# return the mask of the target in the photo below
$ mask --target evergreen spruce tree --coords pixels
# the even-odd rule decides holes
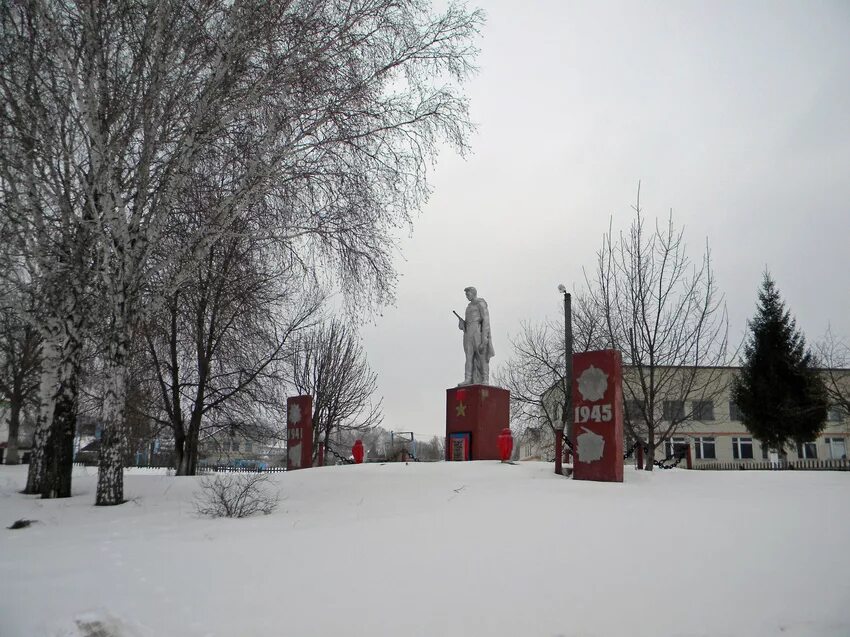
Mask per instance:
[[[795,321],[787,310],[769,273],[765,271],[756,315],[749,324],[750,334],[744,350],[744,363],[732,386],[732,398],[737,403],[744,424],[750,433],[770,449],[780,450],[791,441],[801,443],[814,440],[824,427],[827,415],[828,401],[826,387],[818,371],[812,354],[806,348],[804,335],[796,328]]]

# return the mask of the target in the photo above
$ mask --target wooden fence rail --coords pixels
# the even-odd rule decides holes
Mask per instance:
[[[767,461],[758,461],[740,460],[729,462],[698,463],[693,467],[697,470],[712,470],[716,471],[735,470],[763,470],[771,471],[794,470],[819,471],[850,471],[850,461],[846,458],[840,459],[816,459],[784,460],[775,462]]]

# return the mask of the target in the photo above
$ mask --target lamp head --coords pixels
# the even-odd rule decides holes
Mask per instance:
[[[563,283],[562,283],[558,285],[558,291],[562,293],[566,293],[566,288]]]

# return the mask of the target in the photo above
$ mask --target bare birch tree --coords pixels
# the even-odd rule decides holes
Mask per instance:
[[[723,391],[721,366],[728,365],[727,348],[728,322],[722,294],[717,290],[708,244],[699,262],[694,263],[688,258],[683,232],[674,227],[671,213],[666,223],[649,226],[640,204],[639,187],[634,219],[628,232],[616,236],[610,228],[604,238],[593,275],[587,277],[587,288],[604,323],[602,346],[620,351],[629,369],[624,373],[623,392],[628,407],[626,421],[627,435],[650,451],[646,470],[652,470],[655,450],[695,417],[694,406],[712,399]]]
[[[38,416],[25,492],[49,497],[70,497],[73,442],[77,404],[77,379],[84,327],[90,316],[88,301],[92,276],[90,231],[86,225],[84,180],[76,173],[81,152],[81,139],[68,104],[72,98],[72,89],[62,69],[55,64],[53,50],[57,43],[49,34],[49,18],[37,3],[1,3],[0,24],[4,46],[0,50],[0,190],[0,224],[4,234],[2,280],[23,302],[20,308],[28,322],[36,327],[42,342]]]
[[[471,41],[483,17],[454,6],[435,16],[422,2],[314,0],[300,3],[236,2],[35,1],[3,6],[3,28],[21,47],[10,47],[12,68],[27,68],[26,82],[10,81],[4,85],[18,103],[29,105],[29,85],[52,87],[45,100],[6,122],[20,135],[24,158],[35,148],[27,127],[69,133],[38,138],[66,162],[43,162],[57,187],[33,204],[43,208],[52,197],[62,203],[49,209],[60,219],[83,220],[70,227],[87,235],[72,246],[93,251],[91,258],[74,259],[75,267],[92,268],[98,277],[78,276],[82,288],[96,287],[106,334],[107,386],[96,504],[109,505],[123,502],[122,449],[130,347],[147,310],[144,300],[161,297],[150,290],[159,264],[154,257],[163,232],[182,214],[185,196],[200,162],[223,162],[217,150],[224,140],[245,150],[239,161],[228,164],[210,224],[186,239],[179,255],[168,255],[192,268],[247,206],[261,202],[278,215],[270,230],[279,241],[291,243],[306,262],[336,265],[337,277],[368,301],[391,293],[394,272],[390,259],[393,231],[405,224],[427,195],[425,168],[443,139],[463,150],[469,128],[466,107],[453,82],[466,78],[474,52]],[[80,310],[75,298],[65,295],[57,329],[64,342],[78,338]],[[35,170],[21,170],[9,177],[15,200],[34,198]],[[51,339],[45,338],[45,373],[57,374],[60,367]],[[54,266],[52,274],[69,274]]]

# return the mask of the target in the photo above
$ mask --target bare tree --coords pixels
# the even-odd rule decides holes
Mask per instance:
[[[9,414],[7,447],[5,457],[5,464],[19,464],[18,448],[22,413],[25,408],[37,405],[37,392],[39,387],[40,365],[40,338],[35,328],[21,317],[12,307],[8,307],[4,304],[0,309],[0,399],[8,403]]]
[[[377,387],[377,377],[368,364],[358,337],[352,326],[334,319],[298,339],[295,352],[291,360],[293,384],[298,394],[313,396],[313,460],[317,458],[319,441],[327,447],[334,432],[355,430],[364,431],[372,429],[382,422],[381,408],[382,400],[375,402],[373,397]]]
[[[815,351],[819,364],[821,365],[828,396],[831,404],[842,409],[846,415],[850,415],[850,344],[833,333],[830,327],[822,339],[815,347]]]
[[[452,82],[466,77],[474,51],[470,42],[482,20],[481,14],[453,6],[436,16],[422,2],[387,0],[338,3],[331,0],[271,4],[261,0],[197,2],[64,2],[46,0],[2,5],[3,40],[13,42],[2,68],[25,69],[19,76],[4,75],[4,97],[14,100],[4,124],[20,138],[9,164],[24,168],[6,171],[13,199],[24,212],[13,220],[26,236],[46,237],[22,221],[33,206],[48,212],[43,219],[69,223],[67,237],[81,232],[83,239],[63,244],[92,254],[71,260],[53,259],[51,283],[57,287],[72,269],[83,293],[96,289],[106,333],[107,388],[103,405],[104,421],[96,504],[109,505],[123,502],[122,454],[130,353],[135,334],[149,309],[146,300],[170,297],[150,292],[159,268],[156,245],[185,209],[183,203],[201,163],[225,163],[234,156],[217,152],[234,144],[245,152],[225,165],[210,223],[185,237],[180,253],[167,255],[192,269],[246,207],[261,203],[277,215],[269,231],[309,262],[336,265],[335,277],[367,303],[390,294],[394,275],[390,256],[394,229],[411,221],[411,214],[428,194],[424,170],[443,139],[463,150],[469,128],[466,105]],[[73,366],[81,332],[79,295],[64,294],[45,345],[44,374],[73,393]],[[34,149],[47,148],[47,159],[31,168]],[[53,406],[44,403],[42,412],[46,420]],[[49,188],[38,189],[43,172]],[[29,245],[23,255],[36,254]]]
[[[197,467],[199,439],[203,428],[224,429],[232,436],[239,427],[243,436],[267,438],[267,431],[256,426],[259,409],[280,411],[279,388],[286,384],[285,362],[291,354],[292,341],[298,332],[314,324],[322,298],[303,289],[300,269],[287,262],[281,263],[274,245],[233,226],[233,231],[213,245],[193,276],[172,293],[159,311],[151,316],[142,329],[154,385],[157,389],[159,421],[171,429],[175,444],[175,460],[178,475],[194,475]]]
[[[728,365],[727,348],[728,321],[722,295],[717,291],[708,244],[698,264],[688,258],[682,231],[674,227],[671,213],[666,223],[648,228],[640,202],[639,186],[634,219],[628,232],[615,236],[610,228],[605,236],[594,275],[587,277],[588,291],[603,321],[603,346],[621,351],[627,369],[624,374],[623,391],[627,406],[626,428],[630,438],[643,444],[652,458],[655,450],[696,416],[694,408],[719,395],[723,391],[721,366]],[[647,462],[647,469],[652,470],[653,462]]]
[[[527,429],[531,429],[534,436],[542,441],[548,455],[554,454],[554,437],[556,429],[562,426],[565,404],[565,336],[563,312],[559,306],[559,319],[538,324],[522,323],[518,336],[512,337],[513,354],[495,376],[498,385],[511,391],[511,417],[513,428],[518,439],[524,436]],[[574,350],[578,352],[594,349],[602,342],[603,324],[592,297],[584,294],[577,294],[572,304],[573,315],[572,319]],[[541,428],[547,435],[540,435]]]

